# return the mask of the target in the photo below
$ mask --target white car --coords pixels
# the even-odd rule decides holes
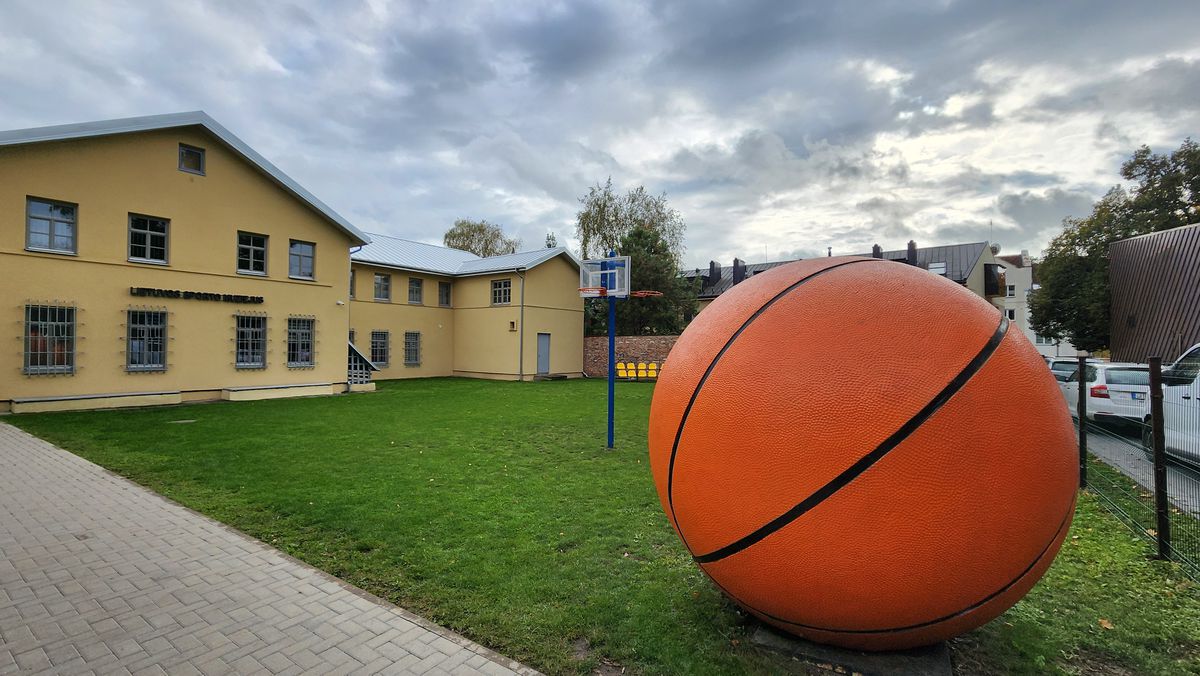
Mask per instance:
[[[1052,373],[1060,384],[1066,381],[1078,368],[1078,361],[1076,357],[1055,357],[1053,358],[1047,358],[1047,364]],[[1099,364],[1104,363],[1102,360],[1094,358],[1087,358],[1087,364]]]
[[[1085,379],[1083,385],[1087,390],[1086,399],[1086,413],[1089,420],[1104,420],[1140,422],[1146,417],[1149,387],[1149,368],[1146,364],[1124,363],[1089,363],[1085,369]],[[1071,414],[1077,418],[1080,382],[1077,367],[1060,385]]]
[[[1200,465],[1200,376],[1200,343],[1184,353],[1174,364],[1163,369],[1163,421],[1165,450],[1170,455],[1193,464]],[[1148,409],[1144,419],[1146,423],[1143,428],[1143,444],[1149,454],[1151,447],[1150,417]]]

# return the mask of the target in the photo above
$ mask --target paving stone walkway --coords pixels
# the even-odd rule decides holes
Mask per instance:
[[[273,549],[6,424],[0,422],[0,673],[193,674],[319,673],[532,674],[536,672],[297,561]]]

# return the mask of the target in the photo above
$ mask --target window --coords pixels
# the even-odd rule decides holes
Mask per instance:
[[[314,268],[315,244],[291,239],[289,249],[289,277],[310,280],[314,278]]]
[[[378,301],[390,301],[391,297],[390,292],[390,274],[375,273],[374,278],[374,299]]]
[[[1016,296],[1016,286],[1010,284],[1006,286],[1006,297],[1012,298]]]
[[[301,367],[311,367],[315,365],[314,354],[314,341],[315,319],[302,317],[289,317],[287,321],[287,366],[292,368]]]
[[[1011,321],[1015,321],[1016,317],[1016,309],[1007,309],[1006,312],[1007,319]]]
[[[236,367],[249,369],[254,368],[266,368],[266,317],[259,315],[236,315]]]
[[[166,343],[167,313],[163,311],[137,310],[128,310],[127,315],[127,330],[126,367],[128,371],[166,371]]]
[[[1001,285],[1003,277],[1000,264],[984,263],[984,295],[989,298],[1001,295]]]
[[[408,302],[411,304],[423,304],[423,280],[409,277],[408,298]]]
[[[1054,344],[1052,339],[1048,337],[1036,334],[1035,335],[1035,341],[1034,341],[1036,345],[1052,345]]]
[[[492,305],[511,304],[511,279],[503,279],[501,280],[493,280],[491,285],[492,293]]]
[[[143,215],[129,214],[129,260],[167,264],[168,220]]]
[[[350,299],[355,297],[355,285],[356,279],[355,272],[353,269],[350,271],[349,294]]]
[[[930,262],[928,266],[929,272],[940,275],[946,275],[946,262]]]
[[[190,173],[201,175],[205,175],[205,149],[179,144],[179,170]]]
[[[238,232],[238,248],[237,269],[238,273],[265,275],[267,262],[267,236],[243,232]]]
[[[371,338],[370,353],[371,361],[378,367],[388,366],[390,347],[390,334],[386,331],[371,331]]]
[[[438,295],[439,305],[445,307],[451,307],[451,283],[447,282],[438,282]]]
[[[1106,382],[1110,385],[1149,385],[1149,373],[1148,369],[1121,369],[1110,369],[1106,370]]]
[[[350,343],[353,344],[356,342],[356,331],[350,328],[348,338]]]
[[[421,334],[418,332],[405,332],[404,337],[404,362],[406,366],[420,366],[420,340]]]
[[[24,373],[29,375],[44,374],[73,374],[75,366],[76,311],[74,307],[69,307],[42,305],[25,305],[24,357]]]
[[[77,253],[76,227],[77,223],[77,205],[68,203],[27,197],[27,238],[26,245],[27,249],[72,254]]]

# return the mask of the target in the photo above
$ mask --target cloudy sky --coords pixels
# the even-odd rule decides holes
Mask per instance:
[[[886,248],[993,240],[1007,252],[1041,249],[1067,215],[1086,215],[1093,200],[1119,181],[1119,164],[1141,143],[1168,152],[1200,125],[1200,2],[1005,1],[700,2],[331,2],[292,4],[277,1],[77,2],[6,0],[0,8],[0,130],[202,108],[362,229],[432,242],[459,216],[497,222],[535,248],[550,230],[571,246],[579,196],[609,175],[621,190],[638,185],[664,193],[688,223],[686,265],[741,257],[749,261],[865,251],[876,241]]]

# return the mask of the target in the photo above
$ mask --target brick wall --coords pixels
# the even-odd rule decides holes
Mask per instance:
[[[663,363],[679,336],[616,336],[616,361],[651,362]],[[607,336],[585,337],[584,356],[584,368],[587,375],[593,377],[605,377],[607,373]]]

